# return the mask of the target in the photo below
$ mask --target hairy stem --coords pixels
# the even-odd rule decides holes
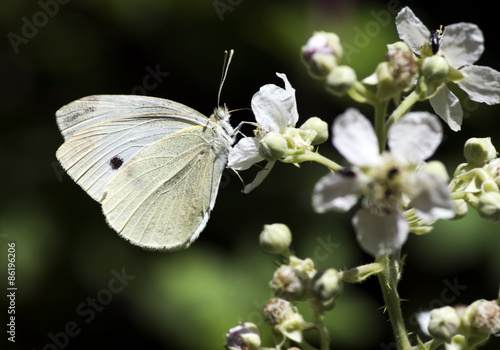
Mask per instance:
[[[376,260],[383,266],[383,270],[378,276],[385,302],[385,307],[388,312],[397,345],[399,350],[407,350],[411,348],[411,344],[408,338],[407,330],[406,330],[400,305],[400,299],[397,290],[397,283],[399,271],[399,262],[396,256],[391,256],[387,257],[383,257]]]

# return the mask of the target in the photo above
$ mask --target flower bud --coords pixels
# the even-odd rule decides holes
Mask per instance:
[[[245,322],[229,330],[229,332],[226,336],[226,342],[225,347],[229,350],[255,350],[260,349],[261,341],[259,328],[254,324],[249,322]]]
[[[327,270],[317,272],[313,278],[311,282],[311,291],[314,296],[319,299],[324,301],[332,299],[340,293],[342,289],[341,279],[339,278],[339,274],[337,270],[332,268],[325,269]]]
[[[482,299],[476,301],[467,307],[464,313],[463,318],[467,321],[467,325],[469,326],[471,331],[486,335],[500,333],[500,307],[496,300],[490,301]]]
[[[302,49],[302,55],[304,60],[308,66],[312,75],[320,78],[324,78],[335,67],[342,56],[343,52],[339,37],[335,33],[315,32]]]
[[[400,41],[393,44],[387,45],[387,53],[385,58],[389,65],[390,72],[396,86],[401,90],[414,85],[414,78],[418,71],[418,63],[412,51],[405,43]]]
[[[272,298],[266,305],[263,310],[264,315],[271,325],[279,324],[283,322],[294,312],[290,302],[286,300],[279,298]]]
[[[441,83],[445,81],[449,74],[449,65],[444,57],[436,55],[432,55],[434,56],[427,57],[423,60],[422,65],[422,74],[426,80],[427,84],[437,84]]]
[[[343,96],[357,81],[356,73],[351,67],[347,66],[337,66],[329,73],[326,79],[326,86],[328,90],[334,94],[339,96]]]
[[[446,168],[442,162],[438,161],[430,161],[426,163],[425,163],[421,171],[427,173],[436,175],[444,181],[447,182],[449,181],[449,176],[447,171]]]
[[[485,192],[479,196],[479,200],[477,209],[480,216],[484,219],[492,222],[496,222],[500,221],[500,192]]]
[[[489,161],[497,157],[497,152],[491,141],[490,136],[485,138],[471,138],[466,141],[464,148],[464,155],[468,163],[474,166],[482,166]]]
[[[260,141],[258,151],[261,156],[266,160],[271,161],[275,161],[285,156],[287,152],[288,146],[286,138],[281,134],[277,132],[268,132]]]
[[[275,272],[273,275],[273,278],[270,284],[275,296],[291,301],[295,300],[299,300],[304,297],[306,290],[305,285],[302,274],[298,273],[295,269],[288,265],[281,265]]]
[[[454,215],[453,219],[456,220],[460,219],[466,216],[468,212],[468,206],[465,200],[463,199],[458,199],[453,201],[455,213],[455,217]]]
[[[264,228],[259,237],[261,247],[266,253],[271,254],[280,254],[286,256],[290,255],[289,249],[292,239],[290,229],[286,225],[282,224],[273,224],[271,225],[264,225]]]
[[[311,141],[311,145],[318,145],[327,141],[328,137],[328,124],[324,121],[317,117],[311,117],[303,123],[300,129],[305,130],[311,130],[316,132],[315,138]]]
[[[456,335],[458,331],[460,324],[460,318],[454,308],[449,306],[446,306],[441,308],[432,310],[430,317],[430,322],[428,328],[429,333],[435,338],[446,342],[450,343],[452,337]]]

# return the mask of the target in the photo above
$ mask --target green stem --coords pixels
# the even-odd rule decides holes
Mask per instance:
[[[316,309],[314,309],[314,323],[316,324],[318,332],[319,332],[320,344],[320,349],[323,350],[328,350],[330,347],[330,339],[329,334],[324,322],[324,316],[323,312]]]
[[[420,94],[419,89],[415,89],[407,96],[403,100],[399,105],[393,112],[387,121],[386,126],[387,131],[391,125],[396,122],[410,110],[413,105],[420,99]]]
[[[375,127],[375,131],[379,141],[379,150],[381,154],[385,149],[386,140],[387,132],[385,128],[385,124],[384,124],[387,111],[388,101],[381,101],[375,105],[375,122],[374,120]]]
[[[408,338],[407,330],[406,330],[400,306],[400,299],[397,290],[397,283],[399,271],[399,262],[395,255],[388,257],[383,257],[376,260],[383,266],[383,270],[378,276],[385,302],[385,307],[389,314],[390,321],[394,332],[396,342],[399,350],[407,350],[411,348],[411,344]]]
[[[433,350],[438,349],[436,348],[444,343],[442,340],[433,339],[423,344],[426,350]],[[408,350],[419,350],[423,348],[419,345],[417,345],[412,347]]]
[[[299,163],[307,161],[313,161],[323,165],[334,171],[340,171],[343,167],[331,160],[323,156],[318,153],[310,151],[306,151],[305,153],[296,155],[289,155],[284,159],[280,160],[285,163]]]
[[[374,263],[368,264],[360,266],[339,272],[339,276],[344,282],[351,283],[358,283],[363,281],[372,275],[377,274],[383,271],[383,266],[376,262]]]

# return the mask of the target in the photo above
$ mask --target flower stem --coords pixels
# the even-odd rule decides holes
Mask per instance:
[[[331,160],[323,156],[318,153],[310,151],[306,151],[305,153],[296,155],[289,155],[284,159],[280,160],[285,163],[299,163],[307,161],[313,161],[323,165],[334,171],[338,171],[342,169],[342,166]]]
[[[385,118],[387,111],[388,101],[381,101],[375,105],[375,130],[377,137],[379,141],[379,150],[381,154],[385,149],[386,139],[387,135],[387,131],[385,128]]]
[[[383,257],[376,260],[383,266],[383,270],[378,276],[385,302],[385,307],[389,314],[390,321],[394,332],[396,342],[399,350],[407,350],[411,348],[411,346],[405,326],[400,305],[400,299],[397,290],[397,283],[399,271],[399,262],[395,255],[391,256]]]
[[[391,115],[388,119],[386,125],[386,130],[388,130],[391,125],[396,122],[403,117],[420,98],[420,94],[419,89],[415,89],[407,96],[403,100],[397,108],[393,111]]]
[[[315,308],[314,309],[314,322],[316,325],[319,334],[320,342],[320,349],[323,350],[328,350],[330,347],[330,339],[328,330],[325,325],[324,320],[324,316],[323,312]]]
[[[344,282],[351,283],[359,283],[363,281],[372,275],[377,274],[383,271],[383,266],[376,262],[364,265],[353,268],[339,272],[339,276]]]

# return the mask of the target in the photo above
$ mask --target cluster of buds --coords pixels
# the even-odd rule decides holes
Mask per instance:
[[[329,91],[340,96],[344,95],[357,81],[357,77],[355,71],[349,66],[338,64],[343,55],[343,49],[337,34],[333,33],[319,32],[315,32],[302,49],[302,56],[312,76],[321,79],[326,79],[326,86]]]
[[[291,243],[291,234],[289,228],[283,224],[273,224],[271,225],[265,225],[260,237],[260,242],[261,246],[265,252],[273,254],[280,254],[285,258],[285,262],[277,268],[270,283],[270,285],[276,297],[291,301],[295,301],[316,300],[321,302],[322,309],[326,310],[332,307],[334,299],[340,292],[342,288],[341,275],[336,269],[331,268],[324,270],[316,271],[313,260],[309,258],[301,259],[291,253],[289,248]]]
[[[455,171],[453,180],[450,184],[450,189],[458,199],[455,200],[458,216],[464,216],[467,210],[466,202],[476,209],[481,217],[487,220],[494,222],[500,221],[500,158],[497,158],[497,152],[492,143],[490,138],[471,138],[466,143],[464,149],[464,154],[467,162],[459,165]]]
[[[311,117],[302,124],[300,128],[291,127],[287,127],[283,133],[275,132],[264,132],[262,136],[259,129],[256,130],[256,137],[260,140],[258,150],[260,156],[267,161],[275,161],[284,158],[288,156],[302,154],[306,151],[312,151],[315,146],[325,142],[328,138],[328,127],[327,123],[317,117]]]
[[[284,224],[276,223],[265,226],[259,237],[261,248],[268,254],[282,255],[284,261],[275,271],[269,284],[276,298],[270,299],[263,311],[266,319],[272,327],[273,336],[281,344],[288,340],[298,344],[303,344],[303,331],[318,327],[317,325],[305,322],[302,315],[291,304],[295,302],[306,301],[318,312],[330,310],[333,306],[336,298],[342,289],[342,283],[343,273],[331,268],[319,271],[315,269],[314,262],[310,258],[300,259],[291,252],[292,235],[290,229]],[[231,350],[242,349],[266,349],[260,347],[260,336],[253,326],[246,323],[231,329],[226,336],[227,340],[226,347]],[[240,345],[245,344],[246,348]]]
[[[500,333],[500,307],[499,300],[494,300],[490,301],[482,299],[478,300],[466,307],[463,306],[454,308],[450,306],[435,309],[430,312],[430,317],[427,327],[429,334],[434,338],[449,344],[453,343],[456,349],[472,349],[487,341],[490,336]]]

